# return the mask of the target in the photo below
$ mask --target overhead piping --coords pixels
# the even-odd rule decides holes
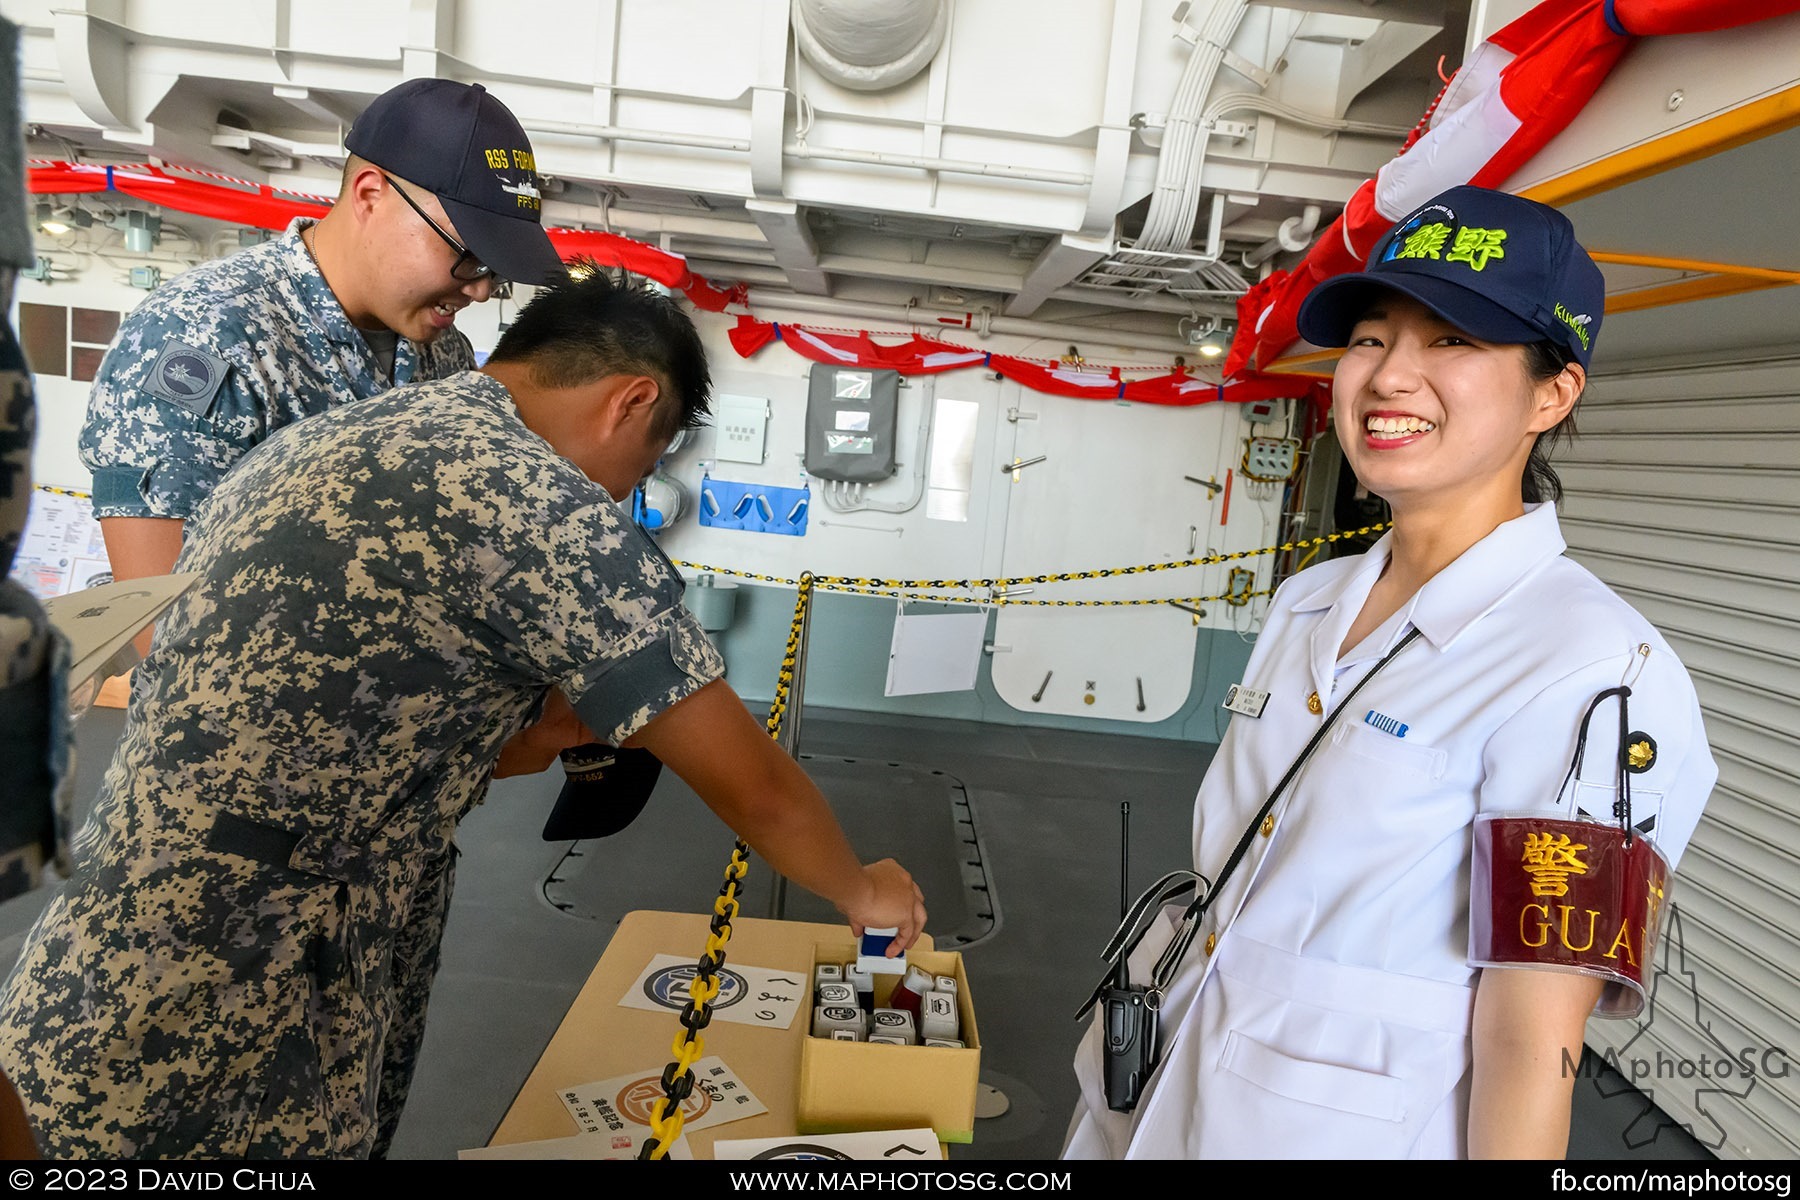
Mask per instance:
[[[1275,237],[1244,254],[1243,262],[1246,267],[1257,267],[1280,251],[1295,252],[1304,250],[1310,245],[1321,215],[1320,205],[1310,204],[1305,207],[1301,216],[1288,218],[1281,223]]]
[[[921,169],[1087,187],[1093,178],[1091,173],[1059,171],[997,163],[827,147],[797,141],[784,146],[784,153],[795,158]],[[521,123],[528,133],[544,133],[656,145],[748,153],[752,143],[743,139],[585,123],[547,121],[534,118]],[[278,140],[257,133],[262,140]]]

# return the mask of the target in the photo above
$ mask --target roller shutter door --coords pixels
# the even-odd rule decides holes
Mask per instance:
[[[1579,413],[1581,437],[1554,456],[1565,487],[1562,523],[1571,556],[1589,568],[1660,628],[1693,675],[1721,778],[1680,867],[1673,899],[1680,923],[1679,946],[1668,927],[1654,1007],[1645,1021],[1590,1021],[1587,1042],[1598,1053],[1612,1052],[1654,1102],[1723,1158],[1800,1155],[1800,812],[1800,359],[1791,358],[1610,373],[1595,379]],[[1648,1139],[1654,1129],[1646,1122],[1632,1134]]]

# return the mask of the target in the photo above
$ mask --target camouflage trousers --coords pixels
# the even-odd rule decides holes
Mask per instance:
[[[209,847],[181,855],[133,854],[128,861],[86,862],[36,923],[0,995],[0,1064],[19,1091],[45,1156],[52,1158],[357,1158],[385,1154],[401,1113],[419,1050],[453,883],[455,851],[446,848],[431,861],[381,864],[357,885],[322,881],[295,870]]]
[[[437,972],[452,893],[457,852],[453,846],[422,878],[415,896],[412,913],[394,947],[393,985],[396,996],[394,1019],[385,1042],[377,1104],[378,1127],[370,1157],[387,1157],[410,1087],[424,1035],[430,992]]]

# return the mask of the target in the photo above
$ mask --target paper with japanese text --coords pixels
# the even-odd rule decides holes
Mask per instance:
[[[557,1093],[583,1133],[616,1135],[640,1133],[649,1129],[656,1102],[665,1095],[661,1082],[663,1067],[659,1066],[636,1073],[567,1089]],[[682,1105],[684,1130],[691,1131],[766,1113],[768,1109],[751,1093],[740,1078],[717,1056],[706,1056],[695,1062],[691,1069],[696,1085]]]

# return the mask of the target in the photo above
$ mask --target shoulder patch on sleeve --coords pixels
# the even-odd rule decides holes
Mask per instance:
[[[229,366],[222,358],[211,352],[172,337],[167,339],[151,365],[143,386],[147,392],[198,417],[204,417],[210,409],[214,398],[227,377]]]

